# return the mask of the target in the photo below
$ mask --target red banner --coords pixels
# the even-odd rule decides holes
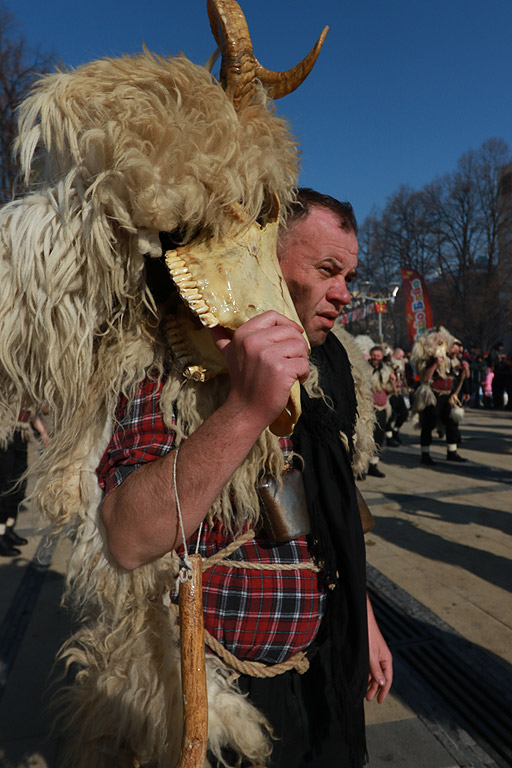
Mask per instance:
[[[386,313],[386,302],[384,301],[378,301],[374,302],[375,312],[378,314],[382,314]]]
[[[408,336],[411,347],[419,336],[428,329],[433,328],[433,318],[431,306],[427,288],[424,279],[417,271],[403,267],[401,271]]]

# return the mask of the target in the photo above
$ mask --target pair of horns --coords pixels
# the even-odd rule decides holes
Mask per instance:
[[[207,8],[212,31],[222,56],[220,79],[225,89],[232,99],[236,110],[243,101],[252,99],[255,79],[259,79],[266,87],[270,97],[276,100],[296,90],[313,68],[322,47],[329,28],[324,28],[316,44],[302,61],[291,69],[284,72],[276,72],[265,69],[259,62],[254,55],[247,23],[239,4],[234,0],[207,0]]]

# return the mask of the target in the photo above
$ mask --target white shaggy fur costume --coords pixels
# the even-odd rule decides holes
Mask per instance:
[[[276,195],[283,217],[292,198],[298,167],[296,146],[285,122],[271,113],[263,89],[237,111],[224,91],[207,70],[181,57],[166,59],[144,53],[139,56],[107,59],[42,78],[20,109],[20,131],[16,146],[26,185],[26,195],[0,210],[0,283],[2,287],[0,361],[1,440],[5,440],[25,395],[36,405],[47,402],[55,421],[52,447],[41,457],[35,494],[44,519],[72,536],[75,544],[69,565],[67,597],[82,623],[61,654],[77,671],[75,682],[66,693],[65,728],[72,734],[69,761],[79,768],[146,765],[175,766],[181,738],[181,698],[178,622],[168,606],[178,567],[173,554],[128,573],[112,562],[106,550],[99,515],[101,494],[94,471],[111,437],[115,411],[121,392],[129,397],[150,369],[162,373],[170,361],[159,312],[146,285],[144,255],[161,256],[160,231],[180,230],[184,240],[200,228],[219,238],[233,205],[240,203],[253,221]],[[221,760],[221,748],[227,745],[250,761],[264,765],[270,750],[265,719],[228,679],[231,672],[216,658],[208,657],[209,749]],[[235,531],[240,523],[232,509],[240,509],[254,522],[260,514],[255,482],[263,470],[279,477],[284,463],[277,439],[267,429],[210,510],[209,517],[220,517]],[[193,432],[224,400],[229,382],[224,374],[200,384],[171,371],[163,390],[160,406],[170,427],[171,404],[176,404],[178,442]],[[360,364],[355,370],[360,413],[355,441],[358,473],[371,449],[371,409]]]
[[[410,360],[420,378],[420,385],[415,393],[413,409],[414,413],[421,413],[425,408],[436,404],[436,398],[431,386],[431,381],[425,380],[425,372],[430,363],[437,358],[443,358],[436,370],[438,376],[444,379],[453,377],[460,365],[459,361],[450,359],[447,353],[456,341],[446,328],[440,326],[436,329],[431,330],[419,336],[412,349]]]

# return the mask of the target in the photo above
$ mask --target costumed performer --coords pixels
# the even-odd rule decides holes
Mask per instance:
[[[369,616],[371,664],[368,697],[384,699],[391,682],[391,659],[365,598],[364,548],[350,460],[354,453],[354,434],[357,404],[350,364],[344,349],[330,332],[342,307],[351,301],[347,283],[353,278],[357,261],[356,225],[350,206],[306,189],[301,192],[277,244],[280,266],[311,346],[323,393],[334,403],[332,407],[302,391],[302,414],[291,438],[281,442],[286,453],[292,446],[303,461],[303,477],[312,531],[309,541],[303,533],[291,542],[275,542],[255,524],[256,538],[207,571],[203,587],[206,631],[239,659],[276,666],[305,651],[311,667],[307,672],[285,669],[273,678],[253,676],[250,663],[237,683],[268,720],[275,738],[269,766],[325,765],[342,758],[345,765],[362,765],[364,746],[362,702],[368,686],[367,609]],[[180,445],[177,485],[189,547],[197,547],[205,559],[231,544],[233,537],[221,520],[207,522],[198,536],[197,527],[263,430],[283,411],[293,379],[309,374],[306,344],[294,322],[272,312],[251,319],[233,334],[218,328],[214,330],[217,346],[224,350],[232,382],[227,400]],[[146,380],[137,392],[131,410],[122,405],[118,426],[99,466],[100,481],[107,494],[102,511],[110,551],[123,568],[137,568],[176,547],[179,537],[171,478],[176,432],[165,427],[160,411],[161,384]],[[324,563],[322,580],[305,570],[311,554]],[[244,569],[243,565],[271,563],[273,568],[298,566],[290,571]],[[225,752],[222,757],[232,765],[236,756]],[[347,446],[343,447],[340,432],[346,436]],[[334,590],[325,589],[325,576]],[[229,667],[233,659],[221,655]]]
[[[371,383],[373,394],[373,400],[376,418],[374,437],[377,450],[377,454],[371,457],[368,469],[368,475],[379,478],[384,478],[385,474],[378,467],[379,460],[386,435],[388,423],[392,415],[392,409],[389,401],[390,395],[396,392],[396,378],[391,366],[384,362],[384,352],[381,346],[375,345],[369,350],[369,364],[371,372]]]
[[[389,398],[392,409],[392,415],[387,426],[387,445],[394,447],[401,444],[400,429],[407,420],[409,412],[405,397],[409,395],[409,391],[406,379],[405,370],[405,354],[402,348],[396,347],[393,351],[389,364],[392,368],[396,378],[395,392]]]
[[[196,538],[203,553],[221,552],[221,561],[205,563],[206,624],[215,612],[207,607],[220,600],[219,622],[207,639],[216,652],[208,655],[208,757],[205,763],[278,765],[282,732],[271,740],[272,720],[240,692],[236,653],[254,674],[282,671],[283,687],[319,687],[334,655],[331,719],[307,727],[305,735],[318,765],[336,742],[344,747],[348,765],[360,766],[364,756],[363,695],[384,699],[391,683],[391,658],[365,598],[363,545],[350,460],[358,467],[371,449],[371,418],[365,409],[364,384],[356,388],[358,417],[354,431],[355,399],[342,400],[354,387],[348,361],[337,344],[336,363],[344,368],[342,397],[326,383],[326,394],[341,405],[341,416],[331,424],[328,447],[299,427],[296,449],[304,461],[306,494],[313,532],[274,546],[261,531],[263,485],[269,480],[284,488],[289,466],[277,435],[290,434],[301,410],[298,381],[304,382],[313,406],[328,407],[315,366],[308,365],[308,344],[276,258],[276,234],[294,205],[297,151],[286,124],[269,109],[268,98],[285,95],[302,81],[314,63],[323,38],[303,63],[284,75],[265,71],[253,56],[245,21],[236,2],[217,0],[208,3],[212,27],[223,53],[220,84],[184,58],[164,59],[148,54],[101,61],[43,78],[21,108],[18,149],[29,191],[0,211],[1,273],[7,293],[0,312],[5,331],[0,348],[2,404],[11,420],[25,392],[59,416],[51,452],[42,453],[35,495],[45,518],[73,535],[68,596],[83,622],[61,654],[78,672],[66,696],[65,728],[72,734],[70,762],[76,766],[177,765],[183,720],[180,674],[179,622],[173,606],[181,552],[177,499],[181,499],[185,538]],[[315,235],[327,241],[329,254],[287,278],[314,344],[324,340],[347,295],[345,279],[355,267],[356,233],[314,209],[285,232],[301,241],[300,226],[316,220]],[[328,476],[335,490],[329,503],[312,467],[321,457],[329,460]],[[169,451],[162,457],[162,421]],[[261,601],[250,600],[259,581]],[[336,258],[336,249],[346,253],[348,262]],[[313,759],[304,751],[295,764]],[[257,579],[247,576],[256,561]]]
[[[420,436],[421,454],[421,463],[430,467],[436,464],[429,453],[432,440],[432,431],[437,427],[446,434],[447,452],[446,460],[460,463],[467,461],[457,451],[460,440],[459,424],[462,420],[464,412],[458,396],[465,378],[465,371],[458,359],[458,354],[462,344],[444,328],[440,326],[421,335],[416,341],[411,352],[411,361],[420,379],[420,385],[414,395],[413,412],[419,414],[421,432]]]

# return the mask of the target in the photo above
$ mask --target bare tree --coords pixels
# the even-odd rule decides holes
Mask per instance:
[[[361,227],[361,272],[365,279],[369,279],[377,292],[384,290],[391,282],[399,280],[401,267],[410,267],[420,272],[429,284],[435,321],[446,325],[469,345],[487,349],[510,327],[512,299],[512,195],[506,196],[499,190],[503,180],[503,168],[509,168],[510,151],[503,139],[489,139],[479,150],[466,152],[460,159],[455,171],[435,180],[418,191],[403,185],[387,199],[383,212],[374,212]],[[389,340],[403,335],[399,301],[386,320]]]
[[[18,32],[15,17],[6,8],[4,4],[0,2],[0,205],[12,198],[15,192],[15,183],[17,170],[12,151],[12,147],[16,134],[16,108],[21,101],[37,75],[50,69],[54,61],[54,56],[30,49],[23,38]]]
[[[478,151],[471,151],[462,156],[455,172],[446,176],[435,188],[429,189],[429,201],[431,205],[431,230],[435,235],[440,279],[435,284],[433,295],[434,309],[444,317],[444,321],[471,346],[487,349],[504,333],[511,321],[508,290],[512,274],[512,263],[503,244],[510,244],[512,227],[512,204],[505,205],[500,194],[499,181],[501,168],[510,160],[510,150],[502,139],[492,139],[485,142]]]

